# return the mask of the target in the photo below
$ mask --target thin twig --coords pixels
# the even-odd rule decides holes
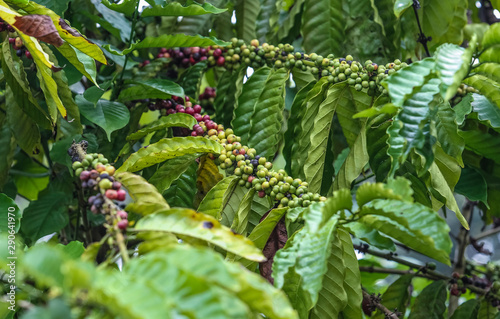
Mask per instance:
[[[408,274],[423,278],[432,279],[430,280],[435,280],[440,279],[429,274],[425,274],[421,272],[416,272],[410,269],[410,270],[395,269],[389,268],[385,268],[369,266],[361,266],[360,265],[359,270],[363,272],[374,273],[392,274],[399,275],[404,275]]]
[[[464,274],[466,265],[465,255],[465,251],[469,243],[469,231],[462,226],[458,235],[456,248],[456,253],[454,263],[454,267],[453,271],[459,274]],[[464,217],[470,225],[474,203],[468,200],[467,199],[461,211]],[[451,314],[455,311],[459,303],[458,296],[451,295],[450,298],[448,308],[448,313]]]
[[[374,299],[370,297],[372,296],[370,294],[363,290],[362,289],[363,295],[363,297],[370,300],[372,305],[384,313],[386,318],[397,319],[399,319],[399,317],[393,312],[388,309],[382,304],[379,302],[374,302]]]
[[[413,3],[413,7],[417,22],[417,23],[419,30],[419,37],[418,42],[422,43],[423,46],[428,57],[430,57],[431,56],[429,50],[426,43],[432,39],[430,37],[426,37],[424,33],[423,32],[419,19],[418,12],[419,7],[420,9],[420,4],[418,0],[414,0]]]

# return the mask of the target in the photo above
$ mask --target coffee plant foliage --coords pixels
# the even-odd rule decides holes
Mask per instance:
[[[0,1],[0,112],[0,220],[2,288],[0,314],[6,318],[366,318],[500,318],[500,268],[493,263],[479,263],[464,256],[467,247],[489,254],[467,231],[479,232],[500,218],[500,25],[493,20],[499,1],[431,0],[215,0],[208,2],[149,0],[6,0]],[[15,278],[10,275],[15,259]]]

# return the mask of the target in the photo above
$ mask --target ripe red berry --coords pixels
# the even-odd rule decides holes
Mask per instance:
[[[194,136],[195,137],[199,135],[195,132],[197,131],[193,131],[192,133],[191,131],[191,136]]]
[[[192,107],[188,107],[185,109],[186,113],[186,114],[193,115],[195,114],[195,112],[193,108]]]
[[[263,191],[259,191],[258,194],[259,197],[262,198],[265,196],[265,192]]]
[[[208,115],[204,115],[203,117],[203,121],[210,121],[210,116]]]
[[[167,112],[168,115],[173,114],[174,114],[177,112],[173,109],[168,109]]]
[[[117,198],[115,198],[119,201],[124,201],[126,197],[126,194],[125,190],[118,190],[117,193]]]
[[[143,66],[145,66],[150,64],[150,61],[149,60],[145,60],[143,63]]]
[[[193,106],[193,109],[195,113],[200,113],[202,109],[200,105],[197,104]]]
[[[124,230],[128,227],[128,221],[124,219],[125,220],[120,220],[117,225],[119,229]]]
[[[14,43],[15,45],[15,40],[17,39],[13,38],[9,38],[9,44],[13,45]]]
[[[202,121],[202,117],[199,113],[195,113],[194,115],[195,119],[199,122]]]
[[[33,58],[30,52],[31,51],[25,51],[25,55],[28,59],[32,59]]]
[[[125,211],[122,210],[117,212],[117,216],[121,218],[122,219],[127,219],[128,217],[128,213]]]
[[[112,189],[108,189],[105,194],[107,198],[112,200],[117,199],[117,191]]]
[[[222,56],[220,56],[217,60],[217,62],[216,62],[218,66],[223,66],[225,63],[225,58]]]
[[[218,48],[219,49],[215,49],[213,53],[213,56],[216,58],[220,57],[222,54],[222,50]]]
[[[120,182],[116,181],[114,181],[112,185],[112,188],[115,190],[119,190],[121,188],[122,184]]]

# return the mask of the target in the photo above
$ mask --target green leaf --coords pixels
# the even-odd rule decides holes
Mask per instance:
[[[499,312],[499,311],[498,307],[494,307],[492,306],[490,301],[483,298],[481,301],[478,313],[477,319],[492,319],[496,318],[496,317]]]
[[[90,121],[98,125],[105,131],[109,141],[111,141],[111,133],[125,126],[129,122],[130,116],[129,111],[125,105],[119,102],[104,100],[100,100],[95,104],[86,100],[82,95],[77,95],[75,100],[78,105],[82,115]]]
[[[144,8],[141,14],[141,17],[156,16],[193,16],[207,14],[218,14],[227,11],[227,9],[220,9],[207,2],[200,4],[194,1],[188,1],[184,7],[181,3],[174,2],[162,5],[159,4]]]
[[[481,75],[485,76],[496,82],[500,82],[500,65],[497,63],[484,63],[484,62],[479,65],[473,69],[474,72]]]
[[[404,275],[401,276],[387,288],[386,292],[382,295],[381,302],[387,309],[396,309],[400,312],[404,314],[410,297],[409,290],[413,276],[414,275]],[[379,311],[375,314],[374,319],[381,319],[386,316]]]
[[[486,49],[497,44],[500,44],[500,26],[498,25],[493,24],[491,25],[490,25],[488,30],[485,32],[482,43],[483,48]]]
[[[321,222],[321,217],[322,211],[319,205],[314,204],[309,207],[307,215],[314,214],[309,220],[306,216],[306,225],[290,238],[284,248],[280,250],[276,253],[272,267],[272,274],[274,278],[276,287],[282,289],[288,296],[290,300],[295,306],[301,318],[304,318],[308,311],[318,302],[319,292],[323,285],[323,279],[325,275],[329,270],[327,261],[331,254],[332,250],[332,240],[336,237],[334,231],[337,224],[337,218],[332,218],[321,227],[318,221]],[[341,284],[340,291],[336,290],[337,298],[345,299],[344,306],[347,298]],[[344,298],[339,296],[341,291],[344,295]]]
[[[158,131],[163,130],[170,127],[181,127],[185,128],[192,129],[194,125],[198,123],[194,117],[188,114],[182,113],[174,113],[167,116],[162,117],[134,133],[133,133],[126,137],[128,141],[136,141],[149,134]]]
[[[250,120],[257,110],[258,101],[260,96],[266,87],[265,84],[271,72],[270,68],[264,67],[255,71],[245,84],[243,84],[241,95],[238,98],[238,102],[234,110],[233,120],[230,122],[236,135],[241,137],[243,145],[248,142],[251,125]]]
[[[171,98],[172,95],[177,96],[184,97],[184,91],[181,86],[176,83],[169,80],[163,79],[152,79],[139,82],[132,82],[133,86],[122,90],[119,96],[119,99],[125,101],[143,99],[151,98],[152,99],[166,99]]]
[[[261,3],[261,9],[256,21],[256,38],[262,43],[266,42],[266,35],[270,34],[272,30],[275,32],[274,27],[277,22],[275,18],[280,10],[279,5],[281,3],[273,0],[262,0]]]
[[[354,237],[358,238],[379,249],[384,249],[394,251],[397,249],[393,241],[389,238],[384,236],[378,231],[359,221],[355,223],[349,223],[342,226],[346,229],[351,233],[352,233]]]
[[[201,247],[195,247],[173,246],[164,252],[152,254],[145,257],[146,261],[134,261],[135,264],[142,263],[142,267],[126,266],[135,268],[130,269],[130,273],[136,275],[146,273],[146,277],[162,286],[165,280],[169,279],[169,273],[162,270],[174,267],[179,269],[179,274],[192,274],[194,282],[201,281],[208,283],[207,288],[222,288],[230,293],[226,297],[238,298],[254,311],[267,317],[281,319],[298,319],[297,315],[284,294],[272,286],[257,274],[241,269],[240,265],[224,262],[220,255],[213,252],[209,249]],[[198,297],[198,302],[191,302],[192,307],[199,307],[202,299]],[[187,264],[185,260],[193,260]],[[212,305],[205,308],[212,308]]]
[[[387,143],[389,136],[387,132],[388,127],[393,123],[383,116],[379,116],[367,124],[366,135],[367,150],[369,155],[370,160],[369,161],[370,167],[376,176],[376,181],[379,182],[383,181],[386,177],[391,167],[391,159],[387,152],[389,146]]]
[[[319,296],[317,304],[312,310],[310,314],[311,318],[318,318],[339,317],[342,310],[346,307],[348,300],[347,293],[344,288],[344,277],[346,274],[346,269],[343,258],[343,249],[342,244],[337,233],[333,237],[331,252],[327,262],[327,271],[324,277],[323,276],[322,288],[319,292]]]
[[[149,180],[149,182],[157,188],[160,193],[162,193],[169,188],[173,181],[174,181],[189,168],[192,163],[201,155],[199,154],[189,154],[182,156],[178,157],[167,160],[164,164],[160,166]]]
[[[455,213],[457,218],[465,229],[469,229],[468,223],[462,215],[454,197],[453,190],[459,179],[461,169],[456,160],[445,154],[440,148],[436,148],[436,157],[434,162],[429,169],[429,171],[431,178],[431,190],[437,192],[445,200],[444,204]],[[440,207],[434,207],[436,210]]]
[[[8,180],[8,176],[9,172],[14,160],[14,155],[17,148],[17,144],[11,131],[5,120],[0,120],[0,153],[4,155],[0,159],[0,191],[5,191],[4,185]]]
[[[272,159],[278,150],[279,144],[282,138],[280,134],[281,130],[281,124],[283,117],[282,113],[284,108],[285,94],[285,85],[290,73],[284,68],[273,70],[266,81],[265,85],[265,89],[259,97],[256,107],[250,121],[250,127],[248,145],[256,149],[258,154],[267,158]]]
[[[12,56],[10,46],[7,38],[2,45],[2,69],[6,82],[11,89],[16,102],[25,113],[42,127],[47,129],[51,128],[51,121],[48,114],[41,108],[31,92],[29,83],[21,61]]]
[[[473,100],[471,103],[473,111],[477,113],[479,120],[480,120],[486,123],[491,127],[496,129],[500,128],[500,109],[489,101],[485,96],[478,94],[474,93],[472,96]]]
[[[477,317],[478,312],[480,303],[477,299],[471,299],[461,304],[453,313],[453,315],[449,318],[452,319],[476,319]]]
[[[436,129],[437,133],[437,139],[441,145],[442,148],[447,154],[456,159],[459,164],[463,167],[462,155],[465,145],[463,138],[459,135],[458,131],[458,127],[456,121],[456,116],[454,111],[448,103],[443,103],[438,106]]]
[[[302,16],[301,34],[303,38],[303,43],[302,45],[306,52],[314,52],[325,57],[329,54],[333,54],[337,56],[344,54],[343,50],[345,21],[342,6],[342,2],[326,0],[305,0],[304,9]]]
[[[497,136],[489,133],[486,133],[477,129],[472,130],[458,132],[464,139],[466,144],[466,148],[497,163],[500,163],[500,141]]]
[[[215,165],[214,161],[206,156],[202,156],[200,160],[198,171],[195,173],[197,174],[196,185],[197,190],[195,207],[197,207],[201,201],[210,190],[213,187],[220,181],[225,177],[220,173],[217,165]]]
[[[23,211],[23,222],[21,226],[21,231],[24,237],[30,239],[33,243],[38,239],[44,236],[60,230],[67,225],[69,219],[67,211],[70,198],[64,193],[60,192],[55,192],[51,193],[47,193],[39,197],[37,201],[32,201],[28,207]]]
[[[431,134],[430,129],[430,122],[437,106],[439,101],[438,97],[439,93],[439,80],[433,77],[421,87],[414,89],[416,92],[412,94],[410,98],[404,101],[402,111],[395,117],[393,124],[386,130],[390,137],[387,142],[389,148],[387,152],[392,157],[392,164],[389,176],[394,176],[395,171],[399,168],[399,164],[404,163],[411,150],[414,149],[425,158],[425,162],[424,171],[433,162],[434,156],[432,149],[435,139]]]
[[[300,26],[300,22],[303,5],[305,1],[303,0],[294,1],[292,8],[288,11],[288,15],[284,21],[280,25],[278,31],[278,39],[283,43],[287,40],[289,36],[294,36],[296,31]]]
[[[342,229],[337,229],[337,235],[340,241],[342,248],[342,257],[345,269],[343,286],[347,296],[347,303],[342,313],[344,318],[363,318],[361,306],[363,298],[361,283],[361,277],[357,257],[353,247],[352,241],[349,233]],[[320,304],[319,300],[317,304]]]
[[[472,201],[482,201],[488,208],[487,199],[487,184],[485,179],[481,173],[477,170],[473,168],[465,167],[461,172],[460,178],[458,182],[455,187],[454,191],[465,196]]]
[[[238,97],[242,92],[243,79],[247,68],[244,66],[237,70],[228,70],[222,74],[221,78],[218,83],[216,89],[217,95],[214,102],[215,116],[215,120],[226,127],[229,127],[233,114],[235,108],[237,108]]]
[[[360,221],[395,239],[417,251],[433,258],[445,264],[450,264],[449,255],[452,245],[451,240],[448,235],[449,227],[444,220],[435,212],[429,208],[418,203],[410,203],[392,199],[376,199],[364,205],[360,213],[361,217]]]
[[[85,249],[83,243],[75,240],[70,242],[66,245],[60,244],[58,244],[62,249],[67,256],[73,259],[79,259],[82,254],[84,253]]]
[[[453,44],[446,43],[437,48],[435,53],[436,65],[436,69],[442,82],[440,86],[441,88],[441,94],[445,101],[449,101],[456,93],[458,88],[462,82],[463,79],[468,75],[473,51],[473,48],[465,49]]]
[[[195,160],[177,179],[172,182],[170,186],[167,190],[163,192],[163,197],[167,199],[170,205],[174,207],[178,207],[193,208],[193,203],[196,192],[197,176],[196,178],[198,165]]]
[[[129,17],[133,15],[139,2],[139,0],[125,0],[120,3],[114,3],[109,1],[111,0],[101,0],[101,3],[107,7],[108,8],[116,12],[122,13]]]
[[[301,121],[300,126],[296,124],[297,130],[293,132],[298,138],[297,142],[292,147],[292,154],[291,165],[292,175],[302,178],[304,176],[303,169],[311,144],[310,136],[313,130],[314,119],[318,113],[319,105],[324,101],[324,97],[330,84],[325,77],[322,77],[307,94],[305,101],[306,104],[301,107],[305,110],[301,110],[300,117]]]
[[[233,226],[236,226],[235,222],[238,222],[237,218],[238,211],[245,197],[250,191],[250,190],[245,187],[240,186],[236,186],[234,190],[230,195],[229,199],[226,204],[223,208],[221,215],[220,222],[224,225],[234,230]],[[249,206],[243,209],[250,211],[251,205],[252,197],[247,203]],[[246,234],[242,232],[237,232],[239,233],[246,236]]]
[[[106,50],[115,55],[125,55],[137,49],[150,48],[162,48],[185,47],[192,47],[196,46],[203,47],[214,45],[226,46],[231,43],[215,39],[214,37],[205,37],[198,35],[193,36],[182,34],[165,34],[158,37],[147,37],[143,40],[136,43],[132,44],[130,48],[126,49],[121,52],[113,50],[109,44],[103,46]]]
[[[256,38],[256,24],[257,18],[261,9],[259,0],[240,0],[235,3],[235,10],[237,23],[235,25],[237,33],[239,39],[243,39],[245,42],[249,43],[251,40]]]
[[[373,200],[378,199],[403,199],[402,196],[398,194],[391,188],[387,184],[379,183],[363,183],[358,189],[356,193],[356,201],[359,207],[362,207],[366,204]]]
[[[306,100],[308,93],[314,86],[316,82],[312,81],[300,89],[295,96],[290,110],[290,114],[287,123],[287,130],[284,135],[284,145],[282,153],[286,161],[285,169],[290,175],[291,173],[292,158],[294,157],[292,150],[295,144],[298,143],[298,134],[297,134],[300,129],[300,122],[302,118],[305,108],[303,105]]]
[[[447,290],[446,284],[443,280],[439,280],[432,283],[424,288],[417,297],[414,303],[410,314],[409,319],[414,319],[437,318],[443,318],[443,315],[446,310]]]
[[[498,107],[500,108],[500,84],[482,75],[474,75],[464,80],[464,83],[477,89],[480,93],[486,97]]]
[[[369,161],[369,156],[367,148],[366,134],[365,130],[364,125],[351,149],[340,169],[337,173],[334,183],[334,189],[349,188],[350,190],[352,182],[360,175],[366,165]]]
[[[30,308],[30,310],[23,314],[23,319],[41,319],[62,318],[66,317],[67,318],[71,318],[71,309],[69,305],[64,301],[60,298],[55,298],[50,300],[49,300],[46,306],[35,306]]]
[[[124,14],[110,9],[101,3],[101,0],[90,0],[90,1],[101,16],[93,14],[85,11],[81,13],[95,22],[100,24],[102,28],[106,29],[108,31],[115,37],[123,42],[128,42],[130,37],[131,29],[131,22],[126,18]]]
[[[207,68],[207,61],[201,61],[188,68],[181,76],[179,80],[179,83],[184,90],[185,95],[195,98],[198,96],[199,90],[200,81],[202,78]]]
[[[394,73],[383,81],[382,85],[388,90],[391,101],[394,105],[401,107],[406,99],[408,98],[415,88],[424,85],[427,80],[427,76],[431,73],[435,66],[435,62],[434,58],[427,58],[420,61],[414,62],[409,66],[399,71]]]
[[[308,152],[307,157],[304,163],[304,172],[306,180],[309,184],[309,188],[311,192],[316,193],[320,192],[325,166],[325,161],[327,150],[328,141],[330,136],[330,132],[334,115],[337,108],[347,91],[349,91],[349,86],[344,84],[339,83],[329,88],[327,92],[324,100],[318,107],[316,117],[315,115],[311,133],[309,137],[311,146]]]
[[[76,48],[72,46],[66,41],[62,46],[56,47],[59,52],[80,72],[97,86],[99,87],[97,80],[97,74],[95,62],[93,58],[85,54]]]
[[[41,142],[41,137],[37,123],[30,117],[17,105],[16,100],[10,87],[7,87],[5,94],[6,121],[5,125],[9,127],[18,145],[28,154],[36,153],[42,149]]]
[[[404,12],[405,11],[413,5],[413,0],[396,0],[394,4],[394,13],[399,19]]]
[[[265,258],[260,250],[256,248],[250,240],[243,236],[234,233],[228,228],[222,225],[213,217],[188,209],[174,208],[176,209],[165,210],[145,217],[139,220],[134,228],[135,231],[144,231],[167,232],[199,239],[206,241],[222,248],[232,253],[250,260],[261,262],[265,260]]]
[[[234,217],[232,222],[231,229],[238,233],[247,236],[246,231],[248,224],[248,218],[250,213],[253,200],[256,190],[252,188],[247,191],[241,199],[239,197],[237,204],[238,204],[236,212],[234,213]],[[235,195],[231,197],[236,197]],[[260,248],[259,246],[256,247]]]
[[[157,164],[169,159],[188,154],[203,153],[210,153],[219,154],[222,150],[222,146],[217,142],[201,137],[190,137],[183,137],[163,138],[158,142],[145,147],[130,155],[129,157],[117,171],[118,172],[125,172],[123,171],[133,172],[141,170],[144,168]]]
[[[287,211],[287,208],[277,208],[271,210],[264,220],[257,224],[248,237],[255,245],[258,249],[264,249],[265,246],[272,232],[275,228],[279,221],[280,221]]]
[[[143,215],[152,214],[160,210],[168,209],[170,207],[165,200],[154,186],[150,184],[141,176],[128,172],[116,173],[117,180],[121,182],[123,186],[127,189],[128,193],[134,202],[127,205],[126,209],[135,213]]]
[[[422,8],[423,12],[422,21],[422,25],[423,31],[426,36],[431,36],[433,41],[429,44],[431,45],[440,44],[445,42],[457,44],[461,44],[463,40],[463,29],[467,22],[467,1],[463,0],[456,1],[454,0],[446,0],[448,1],[432,2],[424,2]]]
[[[231,196],[234,191],[238,181],[239,177],[234,175],[225,178],[216,184],[208,193],[202,201],[198,207],[198,211],[213,217],[218,220],[222,220],[222,213]]]
[[[0,234],[8,234],[16,233],[19,231],[21,223],[21,219],[23,215],[19,208],[13,199],[9,198],[6,194],[0,193],[0,202],[1,216],[2,220],[0,223]]]
[[[456,121],[458,125],[462,125],[464,123],[466,116],[472,112],[472,107],[471,103],[473,100],[473,96],[472,94],[468,94],[456,105],[455,105],[454,109],[456,116]]]

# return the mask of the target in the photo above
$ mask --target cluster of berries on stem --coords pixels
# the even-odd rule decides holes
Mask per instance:
[[[117,229],[123,231],[127,229],[128,225],[128,213],[118,208],[117,202],[121,202],[125,201],[127,194],[120,182],[114,178],[115,168],[113,165],[109,164],[107,159],[101,154],[94,153],[90,154],[85,153],[88,142],[84,141],[80,143],[74,143],[67,153],[72,157],[72,167],[75,174],[79,179],[90,209],[93,214],[102,214],[106,216],[106,220],[108,225],[108,229]]]
[[[346,82],[358,91],[365,90],[370,95],[387,94],[386,90],[382,87],[381,83],[386,77],[408,65],[399,60],[383,65],[379,65],[368,60],[363,63],[354,60],[352,56],[338,57],[331,55],[324,57],[315,53],[307,54],[295,51],[294,47],[289,44],[280,44],[276,46],[265,43],[260,45],[258,40],[254,39],[248,44],[242,40],[234,38],[226,47],[214,45],[206,48],[195,47],[174,49],[160,49],[157,58],[170,57],[172,60],[168,67],[186,68],[200,61],[207,60],[209,66],[225,67],[227,69],[239,69],[242,65],[256,69],[265,66],[279,68],[296,69],[311,73],[319,78],[326,77],[330,83]]]
[[[192,105],[187,96],[183,105],[182,98],[177,97],[167,100],[161,100],[153,105],[166,105],[160,109],[163,115],[173,114],[178,112],[192,115],[198,122],[191,131],[185,131],[180,135],[185,135],[205,137],[217,142],[223,146],[222,152],[218,155],[210,154],[216,165],[225,170],[227,174],[239,176],[239,185],[248,188],[254,188],[258,193],[259,197],[269,196],[277,203],[276,207],[306,207],[314,202],[327,200],[322,195],[309,192],[307,182],[287,176],[284,170],[272,170],[273,164],[264,157],[259,156],[255,149],[241,144],[241,137],[235,135],[232,129],[225,129],[223,125],[215,123],[208,115],[201,115],[201,105]]]

